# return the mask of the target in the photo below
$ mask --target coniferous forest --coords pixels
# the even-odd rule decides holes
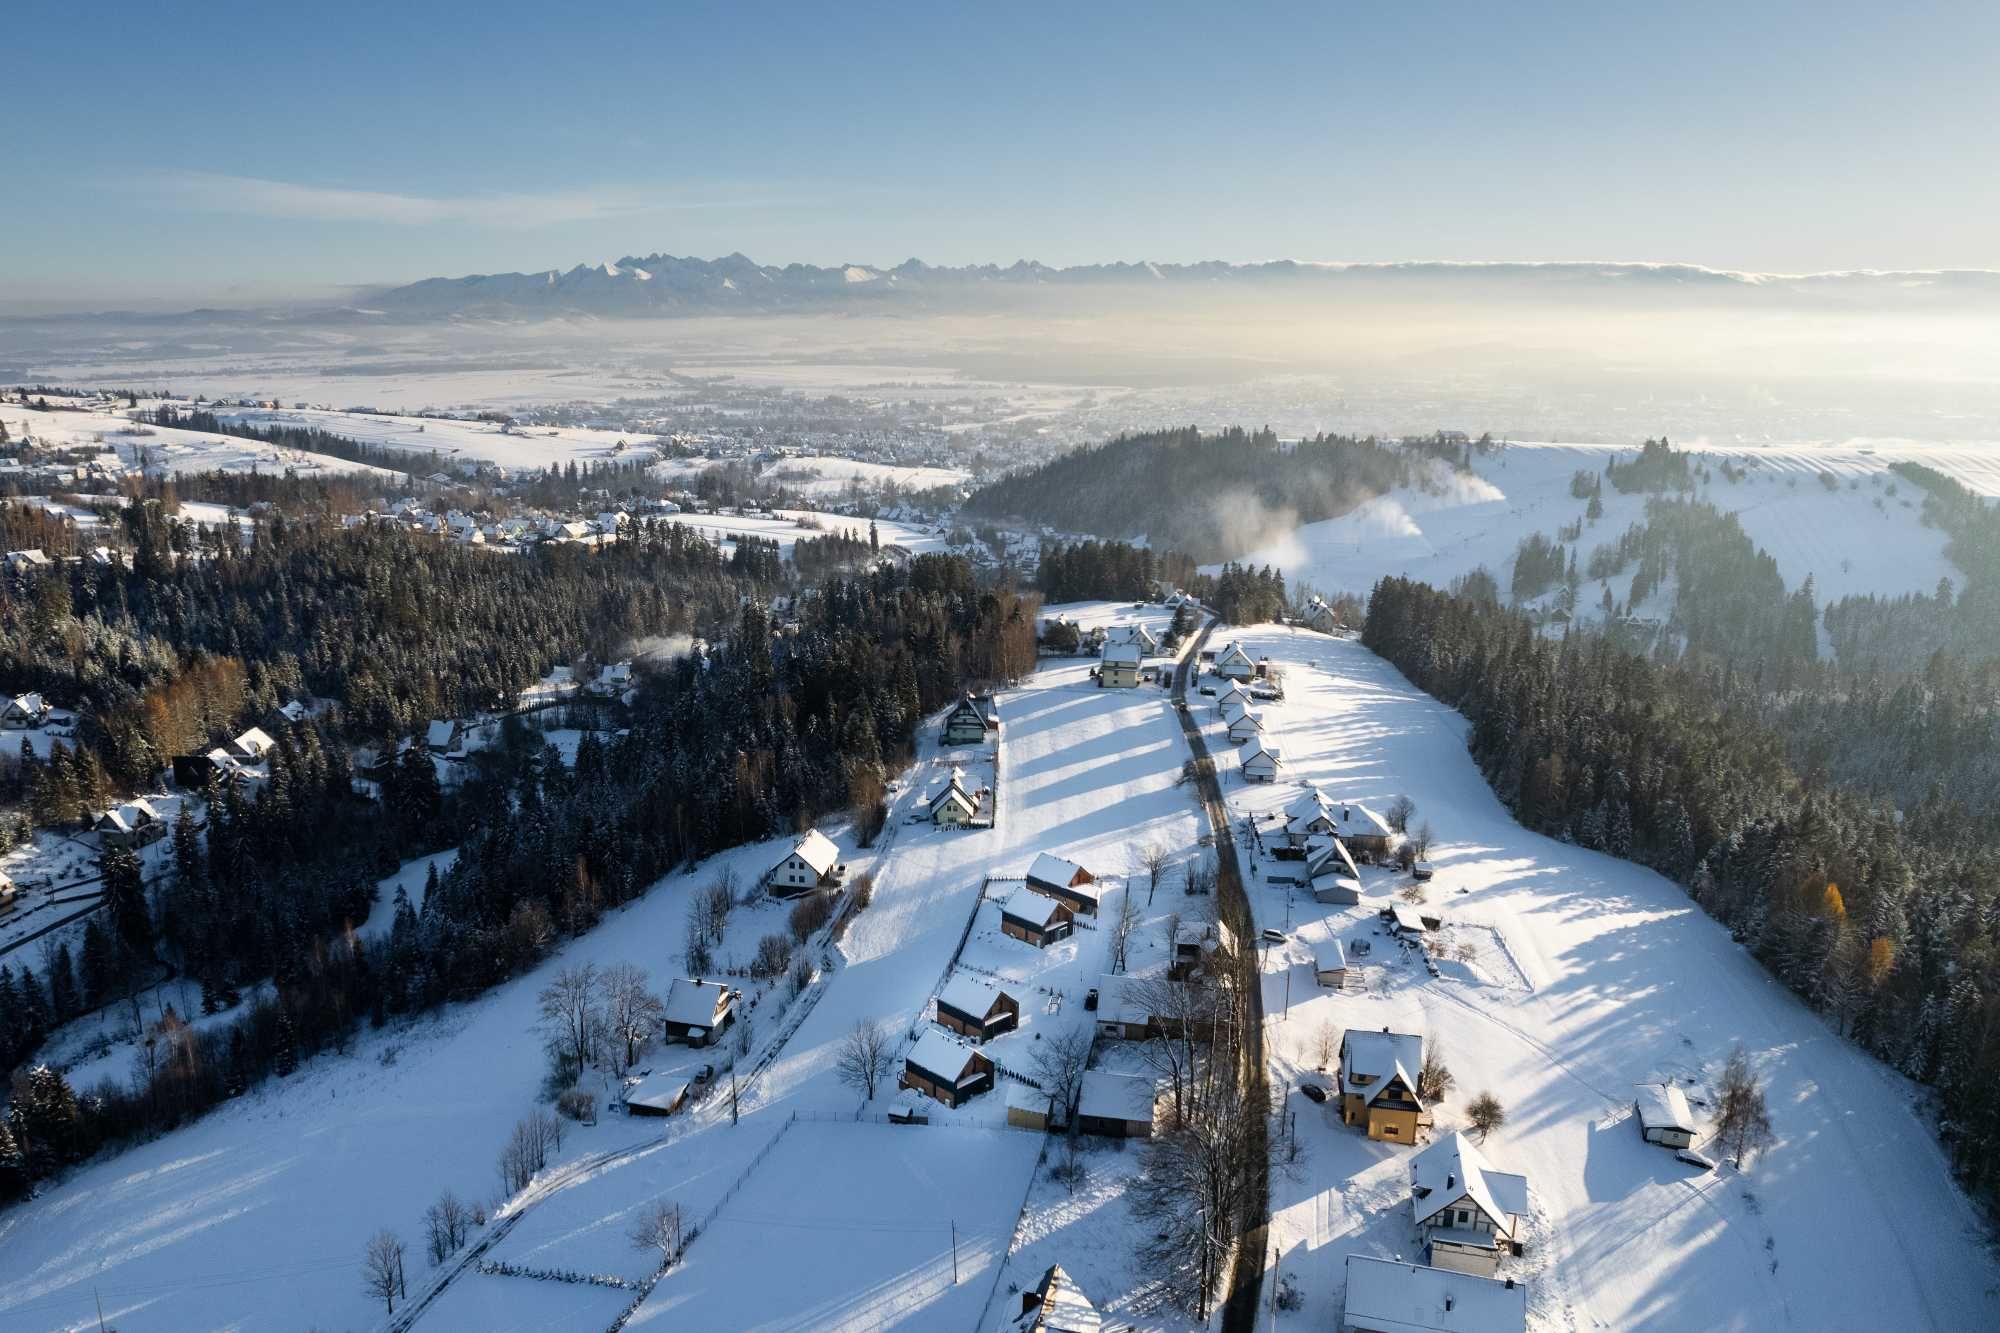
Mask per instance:
[[[1389,578],[1373,591],[1362,641],[1420,686],[1468,717],[1470,752],[1501,799],[1525,827],[1647,865],[1673,880],[1839,1031],[1936,1093],[1939,1131],[1966,1186],[1990,1200],[2000,1185],[2000,857],[1989,809],[1968,809],[1940,779],[1899,810],[1868,792],[1886,785],[1877,773],[1853,790],[1829,783],[1829,769],[1852,762],[1913,709],[1914,693],[1872,691],[1841,705],[1767,699],[1749,672],[1693,654],[1677,664],[1649,661],[1594,636],[1542,637],[1523,615]],[[1865,714],[1876,719],[1861,744],[1829,744],[1824,730]],[[1947,699],[1969,694],[1969,682],[1939,667]],[[1928,770],[1955,773],[1969,754]],[[1904,743],[1943,739],[1931,728]]]

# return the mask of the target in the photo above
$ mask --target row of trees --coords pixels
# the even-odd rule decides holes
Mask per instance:
[[[1046,542],[1041,546],[1035,582],[1045,601],[1058,603],[1098,599],[1129,601],[1153,599],[1156,583],[1163,582],[1186,588],[1196,576],[1195,562],[1177,551],[1158,551],[1120,541],[1083,541],[1072,543]]]

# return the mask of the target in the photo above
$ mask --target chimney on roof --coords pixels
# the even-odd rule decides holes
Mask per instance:
[[[1515,1288],[1515,1281],[1512,1277],[1506,1278],[1506,1289],[1511,1290]]]
[[[1446,1185],[1447,1190],[1456,1188],[1456,1184],[1455,1173],[1448,1173]]]
[[[1454,1296],[1447,1294],[1444,1300],[1444,1311],[1449,1312],[1454,1309]]]

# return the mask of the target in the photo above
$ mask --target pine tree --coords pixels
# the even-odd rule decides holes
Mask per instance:
[[[275,1031],[274,1070],[282,1078],[294,1073],[298,1066],[298,1053],[296,1033],[288,1010],[281,1006]]]

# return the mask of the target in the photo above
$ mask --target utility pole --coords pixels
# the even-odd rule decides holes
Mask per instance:
[[[953,1284],[957,1285],[959,1279],[958,1274],[958,1253],[956,1240],[955,1217],[951,1223],[951,1232],[953,1263]]]

